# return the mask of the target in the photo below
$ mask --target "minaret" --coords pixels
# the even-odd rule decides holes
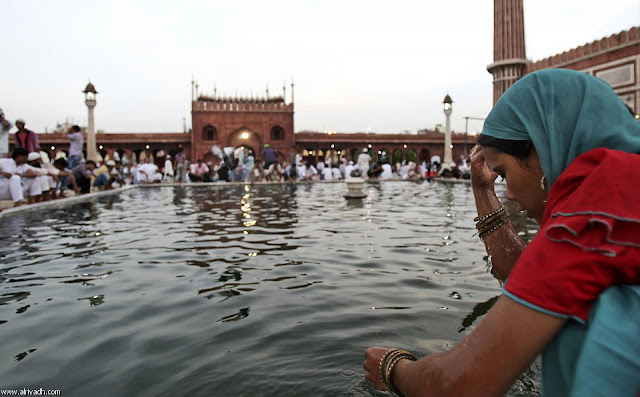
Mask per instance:
[[[283,102],[286,103],[286,82],[283,82]]]
[[[523,76],[528,61],[526,60],[524,30],[523,0],[494,0],[494,62],[486,68],[493,76],[493,103],[495,104],[504,92],[514,83]]]
[[[294,103],[294,82],[292,77],[291,82],[291,103]]]
[[[85,93],[85,103],[88,108],[87,140],[86,144],[87,160],[97,161],[96,139],[95,135],[94,122],[94,115],[93,111],[97,103],[95,96],[97,92],[93,84],[89,82],[83,92]]]

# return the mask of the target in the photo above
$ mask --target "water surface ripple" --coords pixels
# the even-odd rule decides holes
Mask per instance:
[[[464,338],[500,295],[500,285],[485,272],[485,249],[474,233],[475,207],[469,185],[390,182],[366,185],[367,199],[347,202],[344,184],[175,187],[141,188],[48,210],[4,217],[0,225],[0,353],[0,388],[60,389],[64,395],[213,396],[379,396],[363,379],[363,350],[370,346],[403,347],[420,355],[443,351]],[[510,396],[537,396],[540,392],[538,363],[511,389]],[[511,206],[515,223],[526,239],[536,229]]]

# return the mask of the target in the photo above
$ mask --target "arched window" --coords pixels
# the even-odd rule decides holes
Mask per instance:
[[[405,159],[404,151],[398,148],[393,151],[393,155],[392,157],[393,161],[393,165],[395,165],[397,163],[402,163]]]
[[[210,140],[208,141],[217,140],[218,138],[217,134],[218,136],[217,130],[214,126],[208,125],[204,127],[202,134],[202,139],[205,140]]]
[[[418,156],[414,148],[409,148],[406,153],[406,158],[407,162],[412,162],[417,163],[418,161]]]
[[[285,133],[284,129],[280,126],[274,126],[271,130],[271,140],[274,141],[279,141],[284,140]]]

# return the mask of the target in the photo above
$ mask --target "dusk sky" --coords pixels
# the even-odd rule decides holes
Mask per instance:
[[[493,0],[428,1],[408,0],[384,1],[373,0],[171,1],[4,0],[0,33],[2,53],[0,105],[9,120],[26,119],[27,127],[41,133],[66,119],[86,126],[87,113],[82,91],[90,79],[98,91],[95,113],[96,129],[111,132],[182,132],[184,119],[190,128],[191,80],[193,75],[200,85],[200,92],[228,96],[264,96],[267,85],[272,95],[280,95],[286,81],[286,100],[291,101],[291,78],[295,84],[295,130],[396,133],[434,127],[445,122],[441,104],[447,92],[453,99],[452,129],[465,132],[465,116],[483,118],[491,110],[492,77],[485,69],[493,60]],[[640,25],[640,0],[524,0],[527,58],[537,60]],[[469,121],[468,132],[481,130],[481,121]]]

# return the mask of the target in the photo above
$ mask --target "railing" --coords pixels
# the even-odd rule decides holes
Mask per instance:
[[[277,103],[251,102],[236,102],[206,101],[192,101],[192,111],[228,112],[293,112],[293,104]]]

